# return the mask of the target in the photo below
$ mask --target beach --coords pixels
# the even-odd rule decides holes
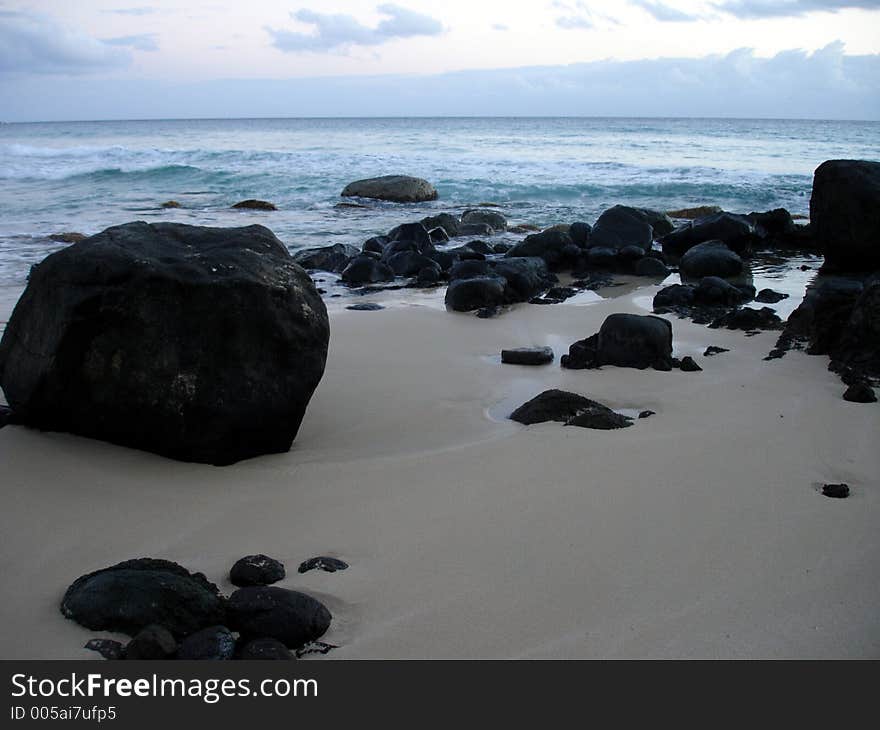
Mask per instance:
[[[65,619],[57,608],[67,586],[81,574],[136,557],[166,558],[205,575],[229,593],[228,569],[242,555],[265,552],[287,564],[287,578],[277,585],[304,591],[326,603],[334,618],[323,640],[337,647],[322,659],[429,658],[611,659],[616,658],[876,658],[880,653],[880,574],[879,409],[842,400],[843,383],[827,369],[828,358],[796,352],[765,362],[778,333],[713,330],[672,315],[674,354],[695,356],[704,370],[694,373],[609,367],[567,371],[558,365],[569,344],[593,333],[611,313],[648,314],[659,285],[641,280],[547,306],[517,305],[491,321],[443,310],[441,295],[376,293],[385,310],[347,311],[348,300],[328,300],[331,334],[327,366],[290,453],[250,459],[225,468],[183,463],[77,436],[12,427],[0,429],[2,570],[6,584],[1,612],[0,656],[9,659],[98,658],[81,647],[97,633]],[[624,412],[655,411],[626,430],[600,431],[548,423],[525,427],[506,419],[515,407],[549,387],[570,390]],[[501,348],[549,344],[557,358],[539,369],[500,364]],[[352,566],[346,571],[296,573],[298,563],[316,555],[338,556]],[[848,482],[849,499],[829,499],[820,494],[823,483]],[[0,292],[0,321],[6,322],[21,286]],[[701,356],[710,344],[730,350],[714,357]]]

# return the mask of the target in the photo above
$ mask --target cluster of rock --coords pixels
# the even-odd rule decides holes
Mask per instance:
[[[328,630],[332,620],[329,610],[318,600],[304,593],[271,585],[285,577],[284,565],[262,554],[239,559],[230,572],[230,582],[240,587],[227,598],[202,573],[192,573],[175,562],[148,558],[130,560],[80,577],[67,589],[60,606],[64,616],[91,630],[120,632],[133,637],[127,644],[107,639],[93,639],[85,646],[110,659],[176,659],[199,660],[256,659],[292,659],[305,653],[329,651],[333,646],[316,641]]]

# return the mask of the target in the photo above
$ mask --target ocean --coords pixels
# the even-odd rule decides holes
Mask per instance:
[[[813,170],[824,160],[834,158],[880,159],[880,123],[771,120],[571,118],[371,118],[367,119],[269,119],[132,121],[0,124],[0,285],[23,285],[30,266],[61,246],[47,237],[66,230],[90,234],[131,220],[170,221],[221,226],[261,223],[270,227],[291,250],[343,242],[357,244],[398,224],[444,210],[456,211],[485,202],[498,203],[511,222],[543,226],[580,220],[592,223],[603,209],[619,203],[665,210],[709,203],[737,213],[785,207],[794,214],[807,215]],[[351,180],[394,173],[428,178],[439,189],[438,201],[411,205],[372,203],[368,209],[336,207],[341,189]],[[245,198],[265,199],[279,206],[276,212],[233,211],[229,206]],[[184,207],[164,210],[160,203],[174,199]]]

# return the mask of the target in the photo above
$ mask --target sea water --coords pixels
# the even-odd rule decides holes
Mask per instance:
[[[807,216],[813,171],[823,160],[835,158],[880,159],[880,123],[771,120],[547,118],[372,118],[368,119],[295,119],[191,120],[0,124],[0,285],[23,285],[30,266],[63,245],[47,239],[50,234],[68,230],[90,234],[131,220],[168,221],[221,226],[261,223],[270,227],[291,250],[337,243],[358,244],[401,223],[446,210],[455,212],[485,202],[499,204],[511,222],[542,226],[578,220],[593,223],[603,209],[619,203],[665,210],[709,203],[739,213],[783,207]],[[408,205],[372,202],[369,208],[337,208],[343,186],[356,179],[398,173],[426,178],[438,187],[438,201]],[[274,212],[236,211],[229,206],[247,197],[268,200],[280,208]],[[182,208],[162,209],[161,202],[176,199]]]

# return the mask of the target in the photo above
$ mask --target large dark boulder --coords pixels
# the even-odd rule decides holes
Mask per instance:
[[[268,637],[282,641],[288,648],[296,648],[321,637],[329,628],[332,618],[328,609],[318,600],[303,593],[276,587],[245,587],[234,592],[228,602],[229,627],[245,637],[257,638]]]
[[[576,259],[571,254],[577,254],[578,249],[567,232],[554,229],[549,229],[542,232],[529,235],[522,241],[513,246],[506,254],[506,258],[529,257],[535,257],[543,259],[551,270],[559,270],[573,265]]]
[[[141,558],[124,562],[80,577],[67,590],[61,602],[61,611],[65,616],[90,629],[104,631],[116,631],[133,636],[149,625],[155,624],[163,626],[179,639],[206,627],[225,623],[225,604],[217,588],[200,573],[193,574],[178,564],[161,559]]]
[[[589,242],[591,248],[606,248],[614,250],[618,250],[628,246],[637,246],[645,251],[651,248],[654,235],[653,228],[644,212],[638,209],[617,205],[603,212],[598,219],[592,230]]]
[[[394,271],[387,264],[365,255],[361,255],[354,258],[343,271],[341,277],[342,281],[350,286],[363,286],[369,284],[391,281],[395,278]]]
[[[293,256],[294,261],[305,269],[327,271],[337,273],[341,273],[349,263],[359,252],[356,247],[348,244],[335,244],[325,247],[305,249],[295,252]]]
[[[360,180],[348,184],[341,193],[341,197],[360,197],[395,202],[419,202],[437,200],[438,194],[434,186],[424,179],[402,175],[388,175],[379,177]]]
[[[660,243],[664,252],[674,256],[681,256],[692,247],[708,241],[720,241],[739,254],[747,253],[760,237],[754,223],[745,216],[722,212],[686,224],[661,238]]]
[[[404,251],[393,254],[383,261],[398,276],[403,276],[407,277],[416,275],[423,269],[436,267],[439,272],[440,266],[431,259],[420,253],[415,251]]]
[[[119,225],[49,256],[34,269],[0,343],[0,385],[20,422],[46,430],[67,431],[190,461],[225,464],[262,454],[286,452],[296,435],[310,398],[323,375],[329,338],[329,324],[325,306],[308,274],[294,262],[284,245],[265,227],[209,228],[169,223]]]
[[[444,230],[449,238],[453,238],[457,236],[460,222],[460,218],[448,213],[441,213],[434,216],[430,216],[423,219],[419,222],[430,232],[433,229],[440,227]]]
[[[562,422],[567,425],[604,430],[627,427],[632,424],[632,419],[618,414],[603,404],[573,393],[552,389],[541,393],[519,407],[510,415],[510,419],[525,425],[530,425],[551,421]]]
[[[410,242],[416,245],[416,250],[422,253],[434,250],[434,246],[429,231],[420,222],[408,223],[400,225],[391,230],[388,234],[389,241],[394,242]],[[388,253],[387,247],[384,253]]]
[[[680,261],[680,271],[683,277],[688,277],[696,279],[709,276],[726,278],[739,276],[743,272],[744,266],[742,258],[721,241],[710,241],[696,245],[685,252]]]
[[[557,280],[548,270],[548,267],[541,258],[531,257],[517,257],[515,258],[504,258],[489,262],[490,270],[495,276],[502,277],[506,282],[505,294],[507,303],[523,302],[528,301],[539,294]]]
[[[811,225],[815,240],[825,255],[826,270],[869,272],[880,268],[880,162],[857,160],[829,160],[815,170],[810,208]]]
[[[239,587],[268,585],[284,579],[286,574],[284,565],[279,561],[263,554],[247,555],[237,560],[230,570],[229,579],[232,584]]]
[[[483,276],[473,278],[457,279],[450,282],[445,295],[445,303],[448,308],[454,311],[464,312],[499,306],[505,303],[505,294],[506,280],[500,277],[492,276]]]
[[[668,320],[651,315],[647,316],[619,313],[607,317],[597,334],[575,343],[570,347],[568,355],[563,356],[561,363],[563,367],[574,369],[593,368],[610,365],[643,369],[650,367],[659,370],[670,370],[672,366],[672,325]]]
[[[484,209],[469,209],[464,212],[461,217],[462,224],[484,224],[489,226],[495,231],[506,231],[508,226],[507,220],[504,215],[497,211]]]

